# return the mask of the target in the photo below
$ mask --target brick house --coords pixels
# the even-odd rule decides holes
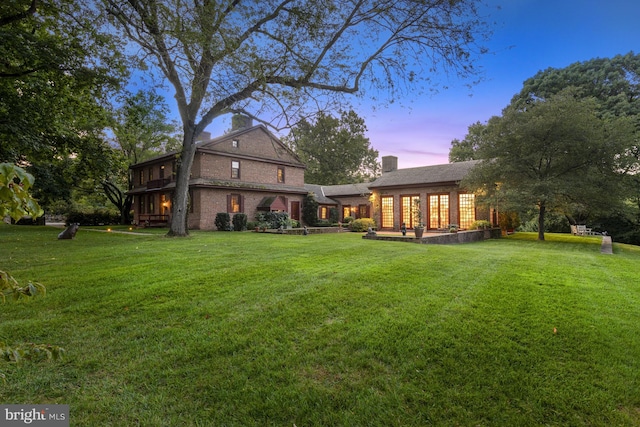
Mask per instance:
[[[399,230],[402,222],[410,229],[420,221],[428,230],[441,230],[453,223],[467,229],[475,219],[489,219],[489,214],[476,208],[474,195],[461,189],[459,183],[476,163],[472,161],[403,169],[397,169],[398,157],[388,156],[382,158],[383,174],[371,183],[324,186],[303,183],[305,167],[294,153],[262,125],[254,126],[248,121],[238,125],[236,120],[233,131],[228,134],[214,139],[205,134],[198,143],[191,173],[188,225],[189,229],[214,230],[216,213],[245,213],[251,222],[258,211],[286,211],[292,219],[300,220],[303,200],[307,194],[314,193],[319,204],[318,219],[328,221],[331,208],[337,209],[340,222],[346,217],[359,218],[373,217],[380,230]],[[132,166],[133,188],[128,192],[134,196],[134,221],[138,224],[168,224],[170,217],[171,196],[175,187],[176,153],[172,152]],[[422,218],[416,218],[415,202],[420,201]]]
[[[372,215],[381,230],[398,230],[403,222],[407,228],[412,228],[421,222],[427,230],[443,230],[454,224],[463,229],[468,228],[477,219],[489,219],[489,213],[476,207],[475,194],[466,192],[460,186],[460,182],[478,161],[470,161],[403,169],[397,169],[397,158],[393,156],[382,157],[382,175],[367,185],[371,192]],[[416,201],[419,205],[422,217],[416,217]]]
[[[351,217],[355,219],[371,217],[371,204],[369,200],[371,193],[368,187],[368,183],[359,183],[357,184],[350,184],[325,186],[306,184],[304,185],[310,193],[314,193],[319,205],[318,220],[327,220],[329,217],[329,209],[334,208],[338,210],[338,217],[341,222],[346,217]]]
[[[252,126],[250,121],[223,136],[212,139],[206,134],[198,141],[190,178],[188,227],[192,229],[213,230],[216,213],[227,212],[232,216],[236,213],[245,213],[251,222],[257,211],[287,211],[292,219],[300,219],[302,202],[307,193],[304,184],[304,166],[295,154],[262,125]],[[143,225],[153,224],[164,225],[170,221],[171,194],[175,188],[176,152],[171,152],[132,166],[133,186],[128,193],[134,196],[134,222]]]

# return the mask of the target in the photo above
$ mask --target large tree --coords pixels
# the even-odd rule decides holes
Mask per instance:
[[[468,127],[468,132],[463,140],[454,139],[451,143],[451,146],[449,154],[449,162],[459,162],[478,159],[478,155],[477,151],[484,141],[486,137],[486,125],[479,122],[476,122]]]
[[[131,187],[131,177],[129,171],[130,166],[159,154],[180,148],[176,133],[176,126],[168,121],[169,109],[165,103],[164,98],[153,91],[147,90],[142,90],[134,94],[126,94],[122,96],[120,106],[113,112],[114,120],[111,128],[113,135],[113,144],[120,155],[114,156],[117,163],[111,170],[108,176],[102,178],[102,188],[109,199],[121,213],[121,220],[124,225],[130,223],[130,213],[132,202],[132,195],[127,194],[127,190]]]
[[[618,201],[616,188],[619,184],[620,171],[617,154],[629,140],[631,130],[626,119],[600,118],[596,100],[577,97],[575,89],[571,88],[542,100],[532,100],[523,108],[513,105],[506,108],[501,117],[494,117],[488,122],[487,137],[477,151],[483,162],[475,168],[464,183],[466,187],[480,191],[490,200],[499,203],[504,210],[507,206],[524,208],[538,206],[538,218],[539,240],[544,240],[545,213],[554,210],[564,213],[572,205],[588,206],[593,209],[615,205]]]
[[[367,129],[363,120],[353,111],[341,112],[339,119],[323,113],[318,114],[314,124],[304,119],[292,128],[291,132],[284,140],[306,166],[305,177],[305,182],[323,185],[336,185],[371,181],[378,175],[380,168],[378,160],[378,151],[372,148],[369,139],[364,135]]]
[[[69,198],[70,191],[65,187],[78,177],[69,174],[69,159],[85,157],[100,150],[104,142],[101,133],[107,122],[106,106],[110,90],[115,90],[126,73],[120,61],[121,56],[114,46],[112,38],[97,31],[102,22],[94,5],[68,0],[16,0],[0,3],[0,160],[28,166],[29,171],[36,177],[34,192],[46,207],[54,197]]]
[[[256,1],[225,0],[213,2],[174,0],[103,0],[124,34],[141,49],[144,61],[155,65],[173,88],[184,132],[172,205],[172,218],[169,235],[187,236],[187,211],[189,176],[195,152],[195,137],[219,116],[233,112],[242,112],[255,118],[267,114],[296,114],[312,105],[328,108],[343,95],[360,93],[365,85],[374,90],[383,87],[402,90],[405,83],[428,80],[436,69],[443,67],[466,77],[476,74],[472,61],[481,50],[476,41],[486,34],[486,26],[479,18],[475,0],[458,0],[390,1],[385,0],[319,1],[272,0]]]

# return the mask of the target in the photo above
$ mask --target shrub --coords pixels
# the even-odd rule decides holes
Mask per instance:
[[[319,205],[315,197],[315,193],[310,193],[303,199],[302,214],[302,218],[305,223],[310,226],[315,226],[318,221],[318,207]]]
[[[371,218],[360,218],[362,219],[357,219],[351,222],[350,226],[351,230],[352,231],[357,232],[361,232],[368,231],[369,226],[373,229],[377,228],[376,227],[376,222]]]
[[[230,215],[227,213],[217,213],[215,219],[215,223],[214,221],[216,228],[220,231],[230,231],[231,229],[231,222]]]
[[[246,214],[240,213],[238,213],[233,216],[233,227],[234,231],[242,231],[247,230],[247,218]]]
[[[260,224],[261,227],[264,224],[267,228],[276,229],[280,228],[281,225],[284,228],[291,226],[291,221],[287,212],[261,212],[256,215],[256,219]]]
[[[476,220],[471,224],[470,229],[472,230],[483,229],[487,229],[491,227],[491,223],[489,221],[485,220]]]
[[[339,219],[339,213],[337,208],[333,207],[329,209],[329,222],[332,223],[338,223]]]
[[[345,223],[349,224],[354,221],[355,218],[351,216],[348,216],[344,217],[344,218],[342,222]]]
[[[82,226],[114,225],[119,224],[121,220],[120,213],[114,210],[104,209],[97,209],[92,211],[80,211],[78,210],[69,212],[66,219],[66,225],[74,224],[78,224]]]

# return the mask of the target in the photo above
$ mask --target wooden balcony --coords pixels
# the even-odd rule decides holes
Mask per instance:
[[[171,178],[160,178],[162,179],[158,179],[147,181],[146,185],[147,189],[151,189],[162,188],[167,185],[171,182]]]

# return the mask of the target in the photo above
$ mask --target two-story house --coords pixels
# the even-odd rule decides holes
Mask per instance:
[[[307,193],[304,184],[304,166],[295,154],[262,125],[252,126],[250,121],[223,136],[212,139],[205,135],[198,141],[190,178],[188,227],[192,229],[213,230],[216,213],[227,212],[232,216],[237,213],[245,213],[251,222],[258,210],[287,211],[292,219],[300,219],[302,202]],[[176,160],[177,152],[171,152],[132,166],[133,186],[128,192],[134,196],[134,221],[139,225],[156,224],[169,224],[172,193],[175,187]]]
[[[338,219],[372,217],[380,230],[399,230],[403,222],[408,229],[422,223],[428,231],[446,229],[451,223],[467,229],[476,219],[490,219],[490,212],[476,208],[475,196],[460,187],[460,182],[477,162],[473,161],[399,169],[397,156],[382,157],[383,174],[371,183],[323,186],[304,183],[304,166],[296,155],[263,125],[252,126],[250,121],[234,120],[234,130],[223,136],[212,139],[206,134],[199,140],[191,172],[188,225],[190,229],[214,230],[216,213],[222,212],[247,214],[249,220],[254,220],[258,211],[286,211],[292,219],[300,220],[303,200],[307,194],[314,193],[319,204],[318,215],[319,220],[327,220],[331,209],[338,210]],[[141,225],[154,224],[167,225],[170,219],[171,196],[175,187],[176,153],[172,152],[131,166],[134,184],[129,193],[134,196],[134,220]],[[415,216],[419,210],[422,217]]]

